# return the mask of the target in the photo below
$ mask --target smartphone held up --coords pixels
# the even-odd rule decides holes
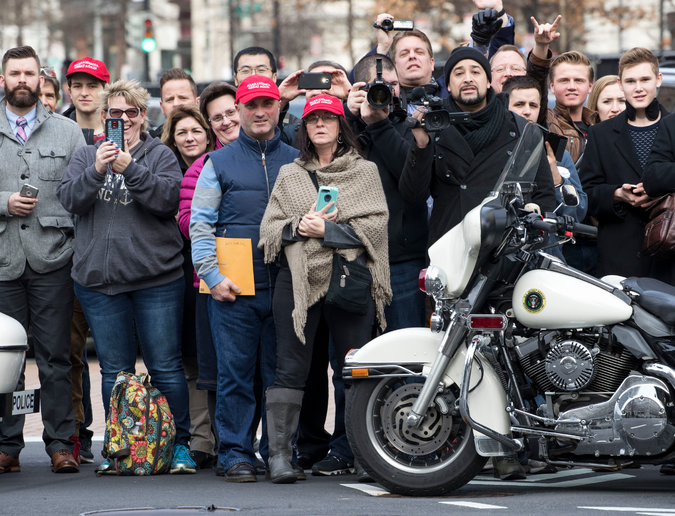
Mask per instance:
[[[125,150],[124,139],[124,122],[122,118],[107,118],[105,121],[105,129],[106,139],[113,142],[123,151]]]

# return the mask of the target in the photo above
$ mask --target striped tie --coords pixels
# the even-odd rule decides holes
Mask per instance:
[[[17,120],[17,130],[16,135],[21,144],[25,145],[27,138],[26,132],[25,132],[24,128],[27,124],[27,120],[23,117],[19,117]]]

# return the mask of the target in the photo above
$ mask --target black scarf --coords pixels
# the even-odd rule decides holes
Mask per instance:
[[[502,126],[506,109],[503,102],[494,94],[494,90],[490,87],[487,93],[487,103],[485,107],[479,111],[470,114],[467,121],[456,124],[455,126],[460,133],[465,139],[475,155],[483,148],[492,142],[497,136]],[[452,98],[447,98],[447,105],[450,111],[461,111]]]
[[[653,121],[657,120],[661,111],[660,106],[658,101],[655,97],[652,102],[645,108],[645,114],[648,120]],[[626,100],[626,115],[629,120],[634,121],[636,117],[636,111],[634,107]]]

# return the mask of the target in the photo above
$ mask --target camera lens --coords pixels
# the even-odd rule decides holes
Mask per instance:
[[[325,194],[324,199],[324,201],[328,203],[329,202],[332,200],[330,194]]]
[[[392,94],[390,89],[387,85],[383,84],[376,84],[370,88],[367,95],[367,99],[372,108],[379,109],[384,109],[388,107],[391,103],[392,99]]]
[[[387,19],[382,20],[380,24],[382,30],[389,31],[393,29],[393,20],[387,18]]]

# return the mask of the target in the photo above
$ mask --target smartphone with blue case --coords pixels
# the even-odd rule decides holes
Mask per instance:
[[[328,209],[326,213],[331,213],[335,208],[337,201],[338,191],[338,187],[321,186],[318,191],[318,195],[316,205],[316,211],[320,211],[322,209],[331,202],[335,203],[332,207]]]

